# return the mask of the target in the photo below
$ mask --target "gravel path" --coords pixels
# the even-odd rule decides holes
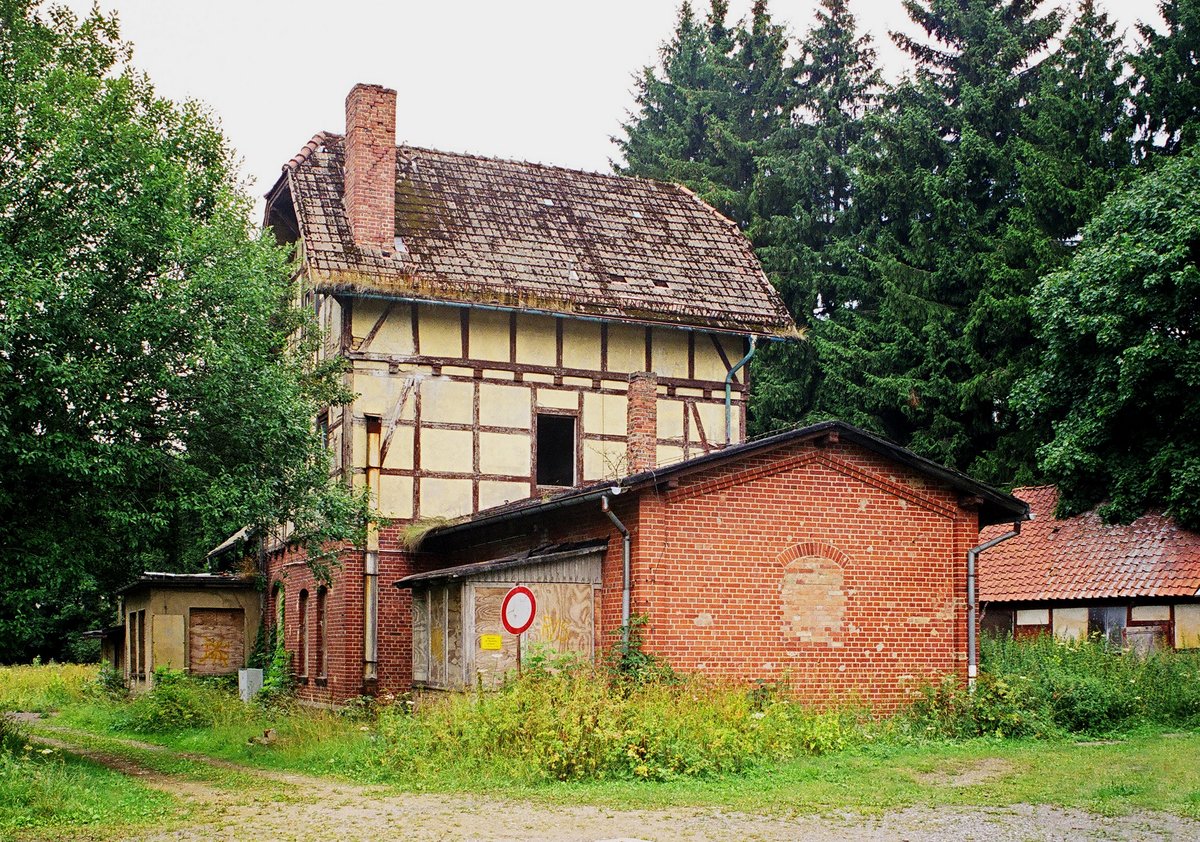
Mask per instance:
[[[143,840],[370,840],[393,837],[420,842],[464,842],[470,840],[544,842],[705,842],[709,840],[758,840],[765,842],[856,840],[977,840],[995,842],[1034,840],[1200,840],[1200,822],[1164,814],[1139,813],[1120,817],[1106,817],[1076,810],[1030,805],[995,808],[912,807],[872,818],[846,813],[822,816],[753,815],[710,809],[625,810],[591,806],[551,806],[478,796],[406,794],[303,775],[263,771],[191,755],[184,756],[261,779],[263,785],[235,791],[155,771],[127,759],[77,745],[67,729],[56,729],[52,739],[41,728],[38,741],[95,760],[134,777],[146,785],[176,795],[190,810],[195,822],[171,832],[152,832],[135,838]],[[172,753],[162,747],[134,743],[141,749]]]

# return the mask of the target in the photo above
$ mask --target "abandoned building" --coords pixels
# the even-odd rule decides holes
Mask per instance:
[[[293,244],[306,298],[326,333],[323,353],[350,361],[345,383],[357,397],[317,418],[340,477],[370,491],[386,522],[369,530],[365,549],[344,551],[331,584],[315,580],[300,551],[282,544],[267,548],[268,614],[282,623],[303,699],[334,703],[359,694],[421,686],[453,688],[493,679],[538,642],[590,656],[607,643],[631,613],[648,616],[647,645],[679,667],[750,679],[790,680],[809,699],[858,694],[883,707],[896,705],[905,681],[964,668],[966,661],[966,558],[981,525],[1020,520],[1025,504],[846,425],[826,424],[747,443],[745,425],[749,365],[761,343],[795,339],[796,327],[739,229],[681,186],[396,145],[396,92],[360,84],[346,98],[346,135],[318,133],[288,162],[267,197],[265,219],[281,243]],[[497,628],[498,598],[514,584],[527,585],[541,607],[538,623],[516,636]]]
[[[1058,491],[1053,485],[1015,489],[1013,495],[1027,502],[1035,516],[1017,538],[1004,542],[980,557],[979,579],[983,629],[1022,638],[1049,633],[1060,639],[1076,639],[1092,635],[1145,652],[1157,648],[1200,648],[1200,534],[1183,529],[1163,514],[1149,513],[1126,525],[1106,525],[1095,510],[1071,518],[1057,518]]]
[[[135,690],[148,687],[154,669],[162,667],[188,671],[194,675],[228,675],[247,665],[260,623],[261,596],[253,581],[230,575],[146,572],[133,582],[117,591],[123,625],[99,632],[104,658],[124,673],[128,685]]]

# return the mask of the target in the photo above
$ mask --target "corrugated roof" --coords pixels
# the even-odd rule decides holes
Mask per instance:
[[[1053,517],[1059,495],[1054,485],[1015,489],[1013,495],[1029,503],[1036,519],[1023,525],[1021,534],[979,555],[979,590],[981,602],[1000,602],[1141,597],[1196,596],[1200,591],[1200,534],[1183,529],[1163,514],[1150,513],[1127,525],[1105,525],[1094,510],[1065,520]],[[980,538],[991,537],[987,531]]]
[[[299,224],[308,274],[319,290],[368,293],[714,329],[773,336],[796,336],[795,324],[737,226],[682,187],[645,180],[403,146],[397,149],[396,234],[403,248],[391,257],[355,245],[343,205],[343,138],[321,132],[283,167]]]

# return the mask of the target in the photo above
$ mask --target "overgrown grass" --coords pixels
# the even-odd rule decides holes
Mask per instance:
[[[68,667],[9,668],[0,673],[2,707],[59,711],[52,723],[113,737],[135,738],[256,767],[313,773],[416,790],[501,792],[510,797],[648,807],[699,804],[746,810],[880,810],[916,804],[1004,805],[1019,802],[1046,803],[1109,812],[1152,808],[1200,818],[1200,658],[1190,653],[1162,653],[1143,658],[1089,643],[1066,646],[1047,640],[1017,643],[988,639],[983,642],[983,675],[972,694],[956,679],[925,687],[910,710],[882,721],[855,710],[817,712],[792,703],[768,686],[752,688],[675,675],[664,669],[638,671],[634,678],[610,668],[576,664],[535,666],[497,691],[426,696],[415,707],[398,703],[377,712],[362,704],[345,713],[300,707],[285,700],[244,706],[230,689],[176,675],[160,676],[157,690],[128,700],[87,685],[91,670]],[[1079,744],[1077,736],[1117,738],[1112,744]],[[53,782],[42,782],[46,804],[54,804]]]
[[[168,795],[150,789],[124,775],[92,762],[28,741],[23,731],[7,718],[0,718],[0,838],[41,829],[72,830],[83,828],[131,828],[161,821],[177,812],[175,801]]]
[[[42,665],[0,666],[0,711],[16,711],[43,712],[57,710],[83,700],[97,679],[99,668],[94,665],[52,664]]]
[[[967,691],[955,677],[924,687],[910,713],[915,725],[929,735],[957,738],[985,735],[1013,737],[1076,734],[1099,736],[1125,733],[1141,727],[1192,728],[1200,724],[1200,653],[1163,651],[1143,655],[1114,648],[1097,639],[1063,643],[1048,637],[1019,642],[1007,637],[984,637],[981,643],[983,673],[972,693]]]
[[[745,687],[690,678],[642,684],[621,681],[609,671],[586,665],[556,671],[530,670],[498,690],[433,699],[411,711],[393,708],[384,712],[379,729],[383,765],[408,775],[422,775],[452,768],[467,775],[486,766],[491,773],[514,781],[607,779],[618,778],[665,780],[680,777],[709,777],[739,773],[758,764],[841,750],[858,737],[858,718],[851,713],[817,713],[768,694],[749,693]]]

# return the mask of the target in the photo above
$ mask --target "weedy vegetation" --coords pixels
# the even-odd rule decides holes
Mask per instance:
[[[1096,642],[983,640],[983,675],[972,692],[952,677],[915,687],[913,704],[892,718],[873,717],[862,707],[809,708],[792,701],[782,684],[741,685],[676,673],[642,648],[636,629],[629,648],[617,646],[598,665],[550,653],[536,654],[498,690],[358,699],[336,711],[303,707],[277,689],[243,705],[229,681],[197,680],[179,672],[158,671],[151,691],[130,697],[111,674],[88,666],[0,667],[0,709],[40,711],[52,717],[24,728],[6,720],[0,782],[0,828],[77,827],[109,819],[134,825],[171,808],[166,795],[133,796],[124,776],[58,752],[42,753],[36,742],[39,727],[66,728],[111,746],[129,737],[254,767],[295,771],[416,790],[496,792],[539,800],[650,806],[703,804],[741,810],[881,810],[915,804],[1049,803],[1111,813],[1150,808],[1200,818],[1200,656],[1168,651],[1143,657]],[[987,768],[985,786],[961,786],[957,775],[978,775]],[[64,797],[69,787],[96,795]]]

